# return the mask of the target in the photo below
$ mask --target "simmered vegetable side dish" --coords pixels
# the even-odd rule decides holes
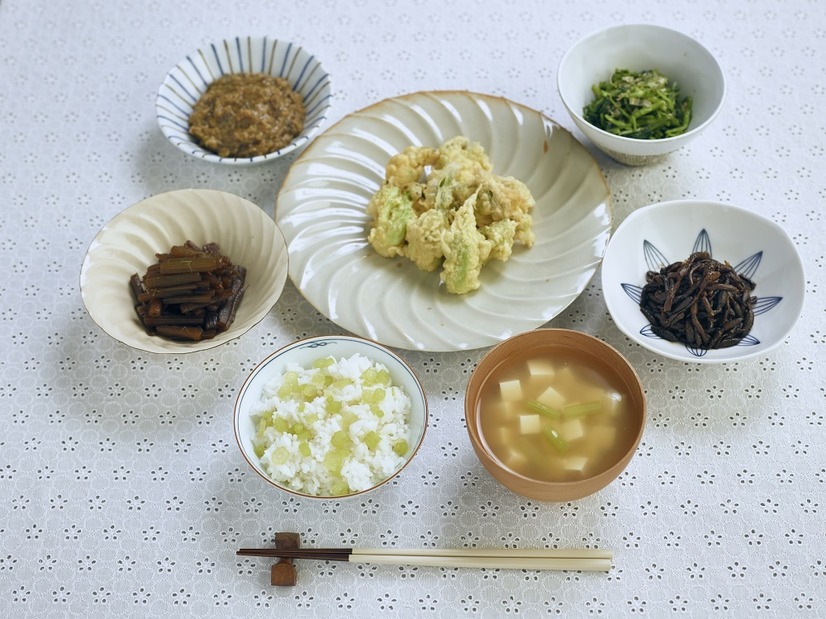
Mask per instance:
[[[638,139],[661,139],[675,136],[686,132],[692,116],[692,100],[688,97],[680,97],[678,86],[656,70],[635,72],[624,69],[616,69],[609,80],[592,86],[595,99],[583,109],[583,115],[586,121],[607,132],[621,136]]]
[[[663,268],[658,272],[648,271],[646,278],[648,283],[643,287],[640,303],[641,311],[651,323],[653,333],[670,341],[680,342],[701,349],[713,349],[733,346],[740,342],[751,330],[754,320],[753,306],[756,298],[750,294],[756,285],[747,277],[737,273],[729,264],[716,261],[706,252],[696,252],[685,261],[673,263]]]
[[[177,340],[198,341],[211,338],[229,328],[235,318],[236,312],[245,292],[246,268],[234,264],[225,256],[221,255],[218,244],[209,243],[201,247],[187,240],[183,245],[173,246],[168,253],[156,254],[159,262],[150,266],[142,278],[136,273],[131,276],[129,283],[138,316],[147,333]]]

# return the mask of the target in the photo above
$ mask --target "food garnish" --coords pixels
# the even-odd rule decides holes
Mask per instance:
[[[543,433],[547,438],[550,444],[558,451],[563,453],[567,451],[569,447],[568,443],[563,439],[555,428],[549,426],[542,429]]]
[[[233,321],[245,291],[246,268],[231,263],[226,256],[221,255],[218,244],[210,243],[200,247],[189,240],[182,245],[173,246],[168,253],[155,254],[159,262],[150,266],[142,278],[136,273],[130,277],[129,284],[137,314],[147,333],[177,340],[198,341],[211,338],[229,328]]]
[[[421,270],[434,271],[442,267],[440,276],[448,293],[463,294],[479,288],[481,268],[491,259],[505,261],[510,257],[515,241],[531,247],[535,239],[530,212],[536,203],[528,188],[515,178],[498,176],[492,173],[492,166],[482,146],[458,135],[437,148],[411,146],[390,158],[386,167],[384,183],[368,204],[367,209],[373,220],[368,239],[376,252],[385,257],[406,256]]]
[[[638,139],[661,139],[680,135],[687,130],[692,114],[692,98],[680,97],[678,86],[655,69],[635,72],[624,69],[616,69],[609,80],[591,86],[596,99],[584,108],[583,114],[586,121],[605,131],[621,136]]]
[[[751,295],[756,285],[746,276],[735,272],[728,262],[721,263],[714,259],[706,252],[695,252],[685,261],[673,263],[662,268],[657,272],[649,271],[646,276],[647,283],[642,290],[640,302],[641,311],[650,322],[653,333],[667,340],[682,343],[704,350],[729,347],[738,344],[751,330],[754,320],[753,307],[757,299]]]
[[[204,94],[194,105],[189,118],[189,131],[202,147],[224,157],[252,157],[268,154],[286,146],[303,130],[305,115],[303,99],[284,78],[258,73],[238,73],[221,76],[210,84]]]
[[[526,408],[534,412],[556,419],[560,418],[562,415],[562,411],[558,409],[551,407],[536,400],[532,400],[525,403]]]

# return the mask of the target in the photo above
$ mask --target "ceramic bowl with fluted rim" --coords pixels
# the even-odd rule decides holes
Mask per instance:
[[[304,48],[294,43],[264,36],[242,36],[217,41],[192,52],[171,69],[160,86],[155,102],[156,116],[160,129],[170,142],[187,154],[206,161],[237,166],[261,164],[279,158],[307,144],[318,132],[329,115],[333,95],[330,77],[317,58]],[[195,104],[211,83],[221,76],[234,73],[261,73],[286,79],[302,97],[306,112],[303,130],[287,145],[276,151],[255,157],[223,157],[201,147],[189,132],[189,117]]]
[[[725,77],[717,60],[701,43],[681,32],[653,24],[630,24],[614,26],[589,34],[572,45],[563,56],[558,66],[557,85],[560,98],[576,126],[601,150],[620,163],[633,166],[649,165],[659,162],[669,154],[687,145],[705,131],[718,115],[724,102],[726,87]],[[692,97],[692,117],[685,133],[669,138],[646,140],[615,135],[591,124],[584,119],[583,110],[594,98],[593,85],[608,80],[615,69],[627,69],[633,71],[656,69],[678,86],[681,97]]]
[[[493,347],[479,362],[471,375],[465,392],[464,411],[466,427],[473,449],[481,464],[494,479],[510,491],[525,497],[541,501],[558,502],[580,499],[604,489],[625,470],[635,453],[643,435],[647,412],[646,396],[638,375],[626,358],[614,348],[602,340],[586,333],[568,329],[542,328],[514,336]],[[491,446],[490,436],[486,437],[485,415],[490,415],[493,408],[484,405],[493,392],[485,386],[496,379],[497,371],[516,363],[524,363],[527,357],[535,356],[560,367],[568,363],[574,354],[590,373],[601,376],[601,380],[625,400],[624,408],[615,414],[625,415],[618,423],[614,440],[619,441],[618,448],[612,452],[613,459],[595,471],[563,481],[549,481],[530,477],[517,470]],[[579,440],[588,440],[587,432]]]
[[[720,202],[695,200],[676,200],[645,206],[635,211],[622,222],[611,239],[602,267],[603,294],[610,314],[620,330],[642,346],[664,357],[680,361],[696,363],[719,363],[740,361],[768,354],[788,337],[802,312],[806,282],[801,258],[790,236],[780,225],[748,209]],[[730,263],[736,271],[750,278],[755,284],[754,324],[748,335],[733,347],[708,350],[668,341],[657,336],[640,310],[641,291],[646,282],[646,273],[686,259],[695,251],[707,251],[717,261]]]
[[[538,111],[500,97],[464,91],[426,91],[386,99],[349,115],[319,135],[292,165],[277,198],[276,221],[288,240],[291,280],[317,310],[352,333],[404,350],[454,351],[491,346],[513,334],[539,327],[557,316],[585,289],[600,263],[611,232],[612,210],[609,190],[595,159],[570,133]],[[388,159],[411,145],[436,147],[459,134],[483,145],[497,175],[514,177],[526,183],[537,203],[531,213],[537,242],[530,249],[517,245],[507,262],[491,261],[482,268],[480,289],[464,295],[447,294],[437,272],[423,272],[405,257],[383,258],[366,241],[372,221],[365,207],[383,182]]]
[[[272,218],[254,203],[233,194],[214,190],[183,189],[154,195],[123,210],[101,229],[89,246],[81,267],[80,288],[83,302],[90,316],[108,335],[129,346],[146,352],[180,354],[212,348],[239,337],[263,319],[277,302],[287,278],[288,256],[285,240]],[[147,334],[136,314],[128,280],[134,272],[142,276],[150,265],[157,262],[156,253],[167,252],[171,246],[184,243],[188,239],[199,245],[214,241],[231,261],[246,268],[246,290],[230,329],[211,338],[196,342],[175,341]]]
[[[245,380],[238,392],[233,412],[233,429],[237,444],[243,457],[256,474],[269,484],[292,495],[307,499],[338,500],[361,496],[385,485],[399,475],[411,462],[422,446],[428,425],[428,406],[424,388],[413,370],[398,354],[374,341],[352,336],[341,335],[310,337],[290,343],[272,353],[259,363]],[[252,439],[256,431],[251,414],[252,407],[259,402],[265,385],[283,373],[288,364],[295,363],[308,369],[314,361],[331,356],[338,360],[350,357],[356,353],[388,368],[392,383],[402,388],[411,399],[408,446],[402,465],[390,475],[364,490],[344,495],[331,496],[310,494],[295,490],[276,481],[266,472],[254,450]]]

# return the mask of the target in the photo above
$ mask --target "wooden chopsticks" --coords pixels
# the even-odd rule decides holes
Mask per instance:
[[[612,551],[597,549],[508,549],[486,548],[448,549],[344,548],[303,548],[289,549],[267,548],[242,548],[235,554],[242,556],[339,561],[392,565],[502,569],[590,571],[610,571],[612,558]]]

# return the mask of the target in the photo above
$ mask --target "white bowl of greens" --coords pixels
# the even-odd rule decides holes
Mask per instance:
[[[691,142],[709,126],[721,109],[726,93],[725,77],[719,64],[711,53],[697,41],[680,32],[651,24],[634,24],[610,27],[582,38],[565,53],[558,66],[557,85],[562,101],[577,127],[601,150],[617,161],[629,165],[646,165],[658,162],[667,155]]]

